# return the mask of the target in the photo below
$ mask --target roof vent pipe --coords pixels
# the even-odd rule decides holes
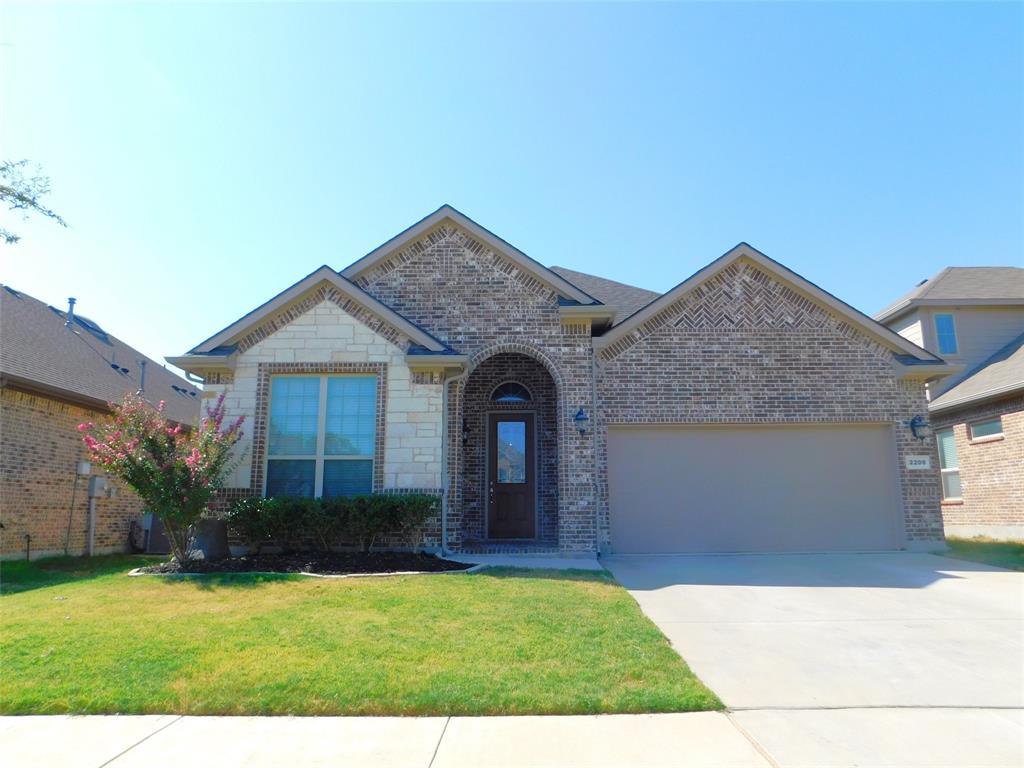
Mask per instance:
[[[71,328],[74,320],[74,307],[77,300],[73,297],[69,297],[68,300],[69,304],[68,311],[66,317],[65,327]]]
[[[145,390],[146,360],[142,359],[143,360],[139,360],[140,370],[140,381],[139,388],[136,394],[141,396],[144,394]]]

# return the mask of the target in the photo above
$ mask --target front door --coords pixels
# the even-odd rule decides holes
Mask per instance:
[[[534,418],[533,414],[489,414],[488,423],[488,537],[492,539],[531,539],[536,537],[536,521],[535,508],[536,496]]]

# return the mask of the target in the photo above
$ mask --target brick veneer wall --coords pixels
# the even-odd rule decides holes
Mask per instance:
[[[504,256],[447,221],[357,277],[355,282],[370,294],[470,358],[470,371],[495,354],[518,353],[541,362],[555,380],[558,403],[555,428],[558,438],[558,547],[570,551],[593,551],[597,542],[594,495],[594,443],[591,435],[581,437],[567,425],[567,420],[580,406],[593,413],[593,350],[589,333],[580,333],[581,322],[563,326],[558,311],[557,292]],[[465,413],[464,380],[449,384],[449,544],[460,547],[465,500],[459,479],[465,459],[461,445],[461,416]]]
[[[0,554],[5,558],[24,558],[26,549],[25,533],[30,534],[32,557],[63,553],[70,509],[72,513],[69,552],[82,555],[87,549],[88,512],[88,477],[79,479],[73,511],[71,505],[77,462],[89,459],[77,424],[106,418],[105,412],[3,387],[0,393],[0,519],[4,527],[0,532]],[[118,488],[116,497],[96,499],[97,515],[95,545],[97,552],[125,552],[130,521],[143,513],[143,503],[131,492],[119,484],[112,482]]]
[[[488,412],[506,412],[529,411],[534,414],[536,441],[538,536],[539,542],[558,545],[558,467],[557,394],[553,379],[542,364],[530,357],[519,354],[498,354],[484,360],[466,381],[464,396],[464,422],[468,429],[461,482],[464,508],[461,518],[461,539],[469,544],[485,540],[485,519],[487,512],[487,472]],[[490,400],[495,387],[507,381],[515,381],[522,384],[531,392],[530,403],[499,404]]]
[[[942,502],[942,512],[946,533],[952,535],[972,535],[985,534],[995,537],[1012,537],[1024,539],[1024,396],[1017,396],[953,411],[931,414],[933,429],[953,428],[959,461],[962,495],[962,502]],[[970,441],[969,424],[1001,416],[1003,432],[1002,439]]]
[[[905,470],[904,456],[935,450],[920,445],[901,422],[916,414],[927,414],[923,383],[899,382],[894,373],[892,353],[810,300],[781,283],[750,262],[742,261],[729,267],[599,355],[597,428],[602,544],[608,544],[609,519],[606,464],[608,423],[770,424],[775,423],[881,422],[894,425],[906,533],[910,542],[942,540],[938,471]]]

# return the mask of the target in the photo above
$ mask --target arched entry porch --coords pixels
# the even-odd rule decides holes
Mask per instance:
[[[458,426],[462,462],[458,481],[461,498],[457,534],[462,550],[484,549],[500,546],[557,549],[559,534],[559,395],[557,383],[543,362],[521,352],[501,351],[483,359],[472,369],[463,386]]]

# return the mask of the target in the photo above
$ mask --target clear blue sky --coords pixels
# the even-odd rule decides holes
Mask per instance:
[[[59,306],[75,294],[81,312],[155,358],[181,353],[325,262],[339,269],[447,201],[537,259],[663,291],[743,239],[869,314],[945,265],[1024,264],[1024,4],[813,4],[551,5],[258,5],[102,7],[11,6],[0,9],[1,156],[39,161],[53,181],[51,203],[72,225],[67,231],[41,220],[19,224],[22,244],[0,248],[0,280]]]

